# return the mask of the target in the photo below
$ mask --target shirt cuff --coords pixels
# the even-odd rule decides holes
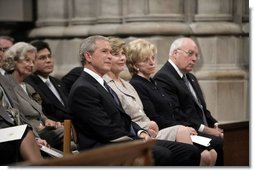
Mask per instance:
[[[219,124],[217,121],[215,124],[214,122],[214,127],[217,128],[218,128]]]
[[[143,130],[139,130],[137,134],[138,137],[142,132],[143,132],[149,135],[149,133],[147,131]]]
[[[201,124],[198,130],[198,132],[203,132],[205,127],[205,125]]]
[[[120,142],[133,140],[133,139],[127,136],[124,136],[110,141],[111,142]]]

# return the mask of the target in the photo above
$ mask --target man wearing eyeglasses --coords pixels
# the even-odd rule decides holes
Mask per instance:
[[[13,45],[14,41],[15,40],[11,37],[7,36],[0,36],[0,74],[4,75],[6,74],[5,70],[2,69],[2,65],[4,58],[4,53],[7,49]]]
[[[0,43],[4,51],[4,52],[11,47],[14,43],[14,38],[13,38],[9,36],[0,36]]]
[[[216,119],[211,115],[210,111],[206,108],[206,104],[200,86],[196,77],[191,73],[196,63],[199,59],[198,52],[198,48],[196,44],[192,39],[188,38],[179,38],[174,41],[171,46],[169,50],[169,59],[159,71],[155,74],[154,78],[157,82],[165,91],[172,99],[175,105],[174,116],[175,120],[180,124],[192,127],[201,135],[212,139],[211,143],[211,147],[215,149],[218,155],[216,165],[223,165],[223,130],[218,127],[218,123]]]

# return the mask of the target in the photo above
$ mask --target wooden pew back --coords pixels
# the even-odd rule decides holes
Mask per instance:
[[[136,141],[127,142],[112,144],[97,148],[85,151],[83,151],[76,155],[67,155],[62,158],[52,159],[46,159],[41,161],[35,162],[26,162],[21,165],[27,166],[122,166],[120,165],[127,166],[146,166],[153,165],[154,163],[152,155],[152,147],[155,143],[156,140],[152,140],[145,142],[142,140],[134,140]]]
[[[221,124],[220,123],[220,128],[224,129],[224,165],[227,166],[250,166],[249,159],[249,121],[242,121],[240,122],[232,122]]]

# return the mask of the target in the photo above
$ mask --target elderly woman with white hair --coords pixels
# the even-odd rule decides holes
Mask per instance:
[[[63,137],[64,133],[62,124],[47,118],[42,111],[40,95],[28,84],[23,81],[28,76],[32,74],[33,70],[36,53],[36,48],[28,43],[22,42],[16,43],[5,52],[5,59],[3,65],[3,69],[5,69],[8,74],[6,76],[9,81],[12,85],[13,89],[16,94],[18,99],[19,107],[20,112],[24,115],[26,120],[25,122],[29,124],[33,127],[35,134],[39,135],[39,137],[46,140],[50,146],[58,149],[62,151],[63,141]]]

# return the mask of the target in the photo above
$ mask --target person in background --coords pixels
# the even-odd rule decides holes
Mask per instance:
[[[76,67],[75,67],[72,69],[66,74],[61,78],[61,80],[67,89],[68,93],[69,93],[73,84],[78,78],[81,74],[84,68],[82,67],[84,66],[78,66]]]
[[[6,36],[0,36],[0,74],[4,75],[6,74],[4,69],[2,69],[2,66],[4,58],[4,52],[12,46],[14,42],[14,39],[12,37]]]
[[[73,123],[77,131],[78,145],[80,151],[103,146],[112,143],[128,141],[132,141],[136,139],[144,139],[144,141],[148,141],[150,137],[146,130],[140,128],[138,124],[132,122],[130,117],[122,108],[119,100],[114,92],[102,78],[111,68],[112,61],[111,48],[108,38],[96,35],[95,36],[91,36],[83,40],[80,46],[80,57],[84,62],[84,70],[81,75],[73,85],[71,89],[68,101],[70,110],[73,115]],[[200,155],[197,148],[189,144],[161,140],[157,140],[156,145],[153,146],[153,154],[155,161],[155,165],[176,165],[180,166],[187,165],[199,165]]]
[[[36,52],[36,48],[28,43],[21,42],[16,43],[5,52],[5,58],[3,68],[10,74],[5,76],[9,82],[18,99],[19,107],[19,111],[24,115],[26,119],[24,122],[32,126],[35,134],[38,134],[40,138],[45,139],[50,146],[59,150],[62,150],[63,142],[63,127],[61,123],[52,120],[47,118],[42,111],[40,95],[28,84],[23,81],[28,76],[32,74]]]
[[[63,83],[58,79],[50,75],[54,69],[54,62],[51,50],[47,42],[36,40],[30,43],[37,49],[37,53],[34,62],[34,72],[24,80],[33,87],[40,95],[42,103],[41,103],[44,114],[50,119],[62,122],[66,119],[70,119],[70,113],[68,112],[67,105],[68,92]]]
[[[0,36],[0,44],[3,48],[4,52],[10,48],[14,43],[15,40],[13,40],[15,39],[9,36]]]

